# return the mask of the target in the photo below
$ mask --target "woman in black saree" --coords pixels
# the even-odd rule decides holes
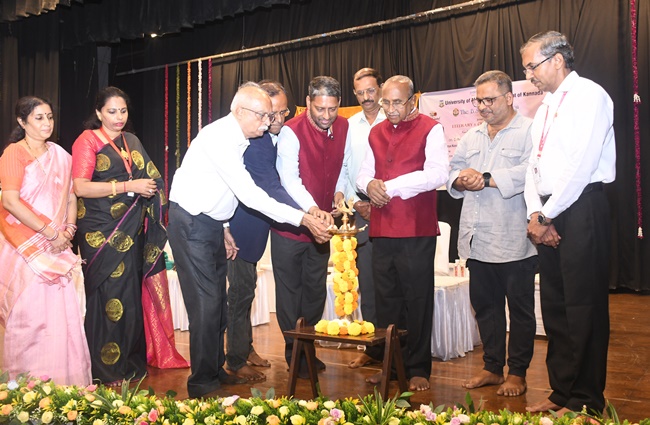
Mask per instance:
[[[91,357],[93,378],[105,384],[118,384],[124,379],[139,379],[145,375],[147,363],[159,367],[187,367],[187,363],[175,350],[165,266],[161,254],[167,239],[163,219],[167,205],[161,176],[137,137],[124,129],[128,122],[128,96],[118,88],[108,87],[98,93],[94,113],[86,123],[86,129],[73,144],[73,182],[78,201],[77,236],[84,267],[87,308],[85,327]]]

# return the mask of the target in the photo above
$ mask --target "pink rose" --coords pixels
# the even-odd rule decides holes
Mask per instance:
[[[158,411],[152,408],[148,415],[148,417],[149,421],[154,422],[158,419]]]

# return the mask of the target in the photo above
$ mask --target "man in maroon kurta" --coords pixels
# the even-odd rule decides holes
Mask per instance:
[[[383,84],[381,104],[388,119],[374,127],[369,136],[370,149],[361,167],[357,180],[358,189],[369,195],[372,206],[369,234],[373,241],[373,276],[375,280],[377,326],[385,329],[390,323],[408,331],[403,352],[406,373],[411,391],[428,390],[431,367],[431,340],[434,288],[434,257],[438,230],[436,189],[448,180],[448,155],[442,126],[430,117],[420,114],[416,108],[413,83],[408,77],[398,75],[390,78]],[[372,349],[367,354],[379,359],[384,352]],[[369,383],[378,383],[381,378],[381,374],[368,378]]]
[[[279,135],[277,168],[283,185],[289,194],[303,210],[321,218],[330,225],[333,221],[330,212],[334,204],[343,199],[348,177],[344,159],[350,150],[346,143],[348,127],[348,120],[338,117],[338,109],[341,97],[340,83],[332,77],[320,76],[313,79],[310,83],[306,100],[307,110],[286,123]],[[315,325],[322,316],[327,294],[326,285],[327,269],[330,252],[329,244],[318,244],[304,228],[292,229],[288,226],[276,226],[271,235],[271,249],[273,269],[276,286],[276,309],[278,322],[282,331],[295,328],[297,318],[304,317],[308,325]],[[286,345],[285,356],[289,364],[291,359],[293,340],[285,337]],[[307,377],[306,363],[302,359],[298,376]],[[326,365],[318,361],[319,369],[324,369]]]

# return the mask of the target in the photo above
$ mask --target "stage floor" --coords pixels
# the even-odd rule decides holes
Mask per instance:
[[[621,418],[636,421],[650,416],[650,316],[650,297],[631,294],[611,294],[610,299],[611,332],[606,397],[615,407]],[[482,346],[478,346],[463,358],[458,358],[443,362],[433,358],[430,390],[416,393],[410,401],[414,407],[431,402],[436,406],[442,404],[464,403],[466,390],[460,386],[464,380],[482,369]],[[266,381],[224,387],[211,395],[232,395],[249,396],[253,387],[265,392],[274,387],[276,396],[285,395],[287,390],[288,368],[284,358],[284,343],[275,318],[275,314],[271,314],[271,323],[253,327],[254,344],[258,353],[272,363],[271,368],[258,368],[268,375]],[[317,356],[327,364],[327,368],[320,376],[321,389],[324,395],[330,398],[360,397],[373,392],[373,387],[365,382],[365,378],[380,370],[378,364],[357,369],[351,369],[346,366],[359,352],[353,348],[342,349],[317,347]],[[542,336],[535,339],[535,352],[528,374],[528,391],[520,397],[502,397],[496,395],[496,386],[475,389],[470,392],[476,406],[483,399],[485,408],[496,410],[506,408],[512,411],[524,412],[526,405],[546,398],[550,392],[545,364],[547,342]],[[152,387],[160,396],[169,390],[175,391],[180,399],[187,398],[186,381],[190,369],[166,370],[149,368],[149,375],[143,383],[143,388]],[[176,331],[176,342],[180,353],[189,359],[189,332]],[[296,398],[311,398],[311,390],[308,381],[299,379],[296,390]],[[397,381],[392,381],[389,393],[393,394],[398,391]]]

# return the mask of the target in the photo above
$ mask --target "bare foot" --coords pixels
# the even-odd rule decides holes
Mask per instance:
[[[266,380],[265,374],[256,370],[250,366],[245,365],[236,371],[234,371],[234,375],[240,378],[243,378],[249,381],[262,381]]]
[[[524,377],[513,375],[508,375],[505,381],[500,387],[497,392],[497,395],[506,396],[518,396],[524,394],[527,388],[526,381]]]
[[[366,382],[375,385],[381,383],[382,377],[382,372],[377,372],[379,373],[376,373],[367,378],[366,377]]]
[[[481,370],[479,373],[463,383],[462,386],[467,389],[472,389],[481,387],[489,385],[498,385],[504,383],[504,379],[503,375],[498,375],[494,373],[490,372],[486,370]]]
[[[422,391],[427,390],[431,387],[430,386],[429,380],[423,377],[417,376],[413,376],[409,381],[409,391]]]
[[[257,354],[255,350],[252,350],[249,354],[248,359],[247,357],[247,362],[249,365],[263,367],[270,367],[271,363],[267,360],[262,358]]]
[[[552,410],[557,412],[564,407],[558,405],[554,403],[548,399],[531,405],[526,407],[527,412],[537,413],[542,412],[547,412]]]
[[[348,364],[349,369],[350,368],[358,368],[375,362],[375,360],[366,354],[365,353],[361,353],[360,355]]]

